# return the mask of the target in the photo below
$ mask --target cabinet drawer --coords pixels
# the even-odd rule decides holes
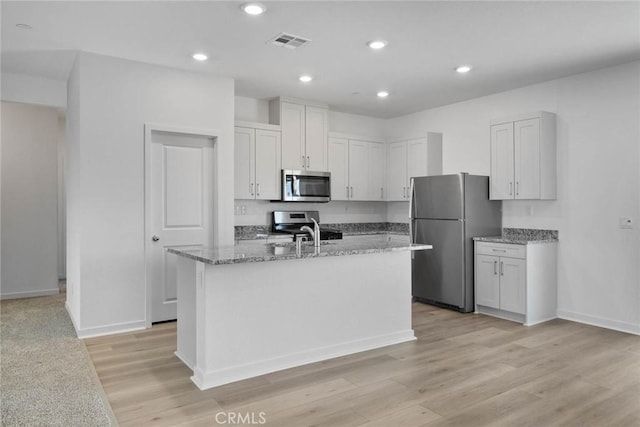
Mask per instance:
[[[500,256],[505,257],[520,258],[524,259],[526,256],[526,245],[496,243],[478,242],[476,245],[476,254]]]

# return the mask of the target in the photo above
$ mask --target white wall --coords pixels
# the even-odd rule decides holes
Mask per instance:
[[[508,227],[559,229],[559,314],[564,317],[608,327],[640,333],[640,234],[638,228],[640,214],[640,62],[627,64],[569,77],[417,113],[387,121],[388,140],[401,139],[434,131],[443,133],[443,173],[467,172],[488,175],[490,171],[489,120],[540,109],[557,113],[558,201],[510,201],[503,204],[503,226]],[[632,216],[636,222],[634,230],[618,229],[618,219],[622,216]],[[398,204],[389,204],[390,216],[399,214]],[[526,216],[526,207],[532,208],[532,215]]]
[[[233,177],[233,145],[234,83],[232,79],[223,79],[204,74],[183,71],[81,52],[69,80],[67,175],[68,246],[68,301],[76,329],[80,337],[145,327],[146,315],[144,231],[144,123],[150,123],[217,131],[215,177],[218,184],[216,212],[220,235],[213,238],[221,244],[233,244],[233,185],[227,185],[229,177]]]
[[[236,96],[235,99],[235,111],[234,116],[235,120],[262,123],[268,123],[269,119],[268,110],[268,100],[264,100],[252,98]]]
[[[57,254],[57,164],[58,114],[54,108],[2,102],[1,117],[2,121],[2,168],[1,185],[2,271],[0,296],[5,299],[54,294],[58,293]]]
[[[66,206],[65,183],[65,163],[66,141],[66,120],[64,116],[59,116],[58,121],[57,150],[57,165],[58,169],[57,180],[57,192],[58,232],[58,277],[63,280],[66,276]]]
[[[325,224],[336,223],[386,222],[386,204],[383,202],[357,202],[335,201],[327,203],[281,203],[265,201],[245,200],[235,200],[235,207],[236,214],[235,219],[235,225],[271,225],[271,212],[275,210],[319,210],[320,222]]]
[[[8,73],[1,73],[1,97],[3,101],[7,101],[56,107],[62,109],[66,109],[66,82],[62,80],[56,80],[40,77]]]

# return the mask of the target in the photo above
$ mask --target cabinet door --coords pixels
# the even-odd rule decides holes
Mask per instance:
[[[234,191],[235,199],[251,199],[255,198],[255,167],[254,163],[255,159],[255,129],[236,127],[234,135]]]
[[[368,174],[368,166],[369,162],[368,155],[368,143],[363,141],[350,140],[349,143],[349,196],[350,200],[367,200],[369,195]]]
[[[305,130],[306,142],[306,169],[313,171],[327,171],[327,110],[322,108],[306,106]]]
[[[484,255],[476,255],[475,276],[475,304],[498,309],[500,307],[500,285],[498,272],[499,266],[499,257]]]
[[[514,123],[514,143],[515,199],[540,199],[540,121],[538,117],[533,119],[518,121]]]
[[[305,106],[285,102],[281,102],[281,115],[280,119],[281,129],[281,161],[282,169],[300,170],[305,168],[306,164],[305,149]]]
[[[387,188],[388,196],[387,200],[392,201],[400,201],[407,200],[407,146],[406,140],[389,144],[388,159],[388,183]]]
[[[407,141],[407,183],[411,177],[428,176],[428,165],[427,161],[428,149],[427,138],[419,138]]]
[[[280,165],[281,145],[281,132],[257,129],[255,132],[255,189],[256,199],[271,200],[280,199],[281,185],[281,169]]]
[[[525,314],[526,304],[526,283],[525,260],[522,259],[508,258],[501,257],[499,266],[500,278],[500,309],[521,314]]]
[[[491,163],[490,186],[490,198],[494,200],[514,199],[514,155],[513,132],[513,123],[507,123],[491,126]]]
[[[331,173],[331,200],[348,200],[349,193],[348,170],[348,140],[343,138],[329,138],[328,157],[328,169]]]
[[[385,177],[385,148],[383,144],[370,142],[369,145],[369,165],[368,169],[369,173],[368,177],[369,187],[369,195],[368,200],[380,201],[384,200],[385,194],[384,195]]]

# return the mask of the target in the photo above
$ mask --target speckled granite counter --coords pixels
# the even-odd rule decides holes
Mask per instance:
[[[343,235],[382,234],[390,234],[409,235],[409,223],[377,222],[369,222],[367,223],[326,223],[320,224],[322,228],[338,230],[342,231]],[[265,225],[244,225],[234,227],[235,237],[235,241],[245,240],[266,239],[270,239],[275,236],[283,236],[282,234],[276,233],[272,233],[270,227]]]
[[[501,236],[479,237],[474,237],[474,241],[480,241],[497,243],[520,244],[520,245],[558,242],[558,230],[552,230],[530,229],[508,228],[504,228]]]
[[[376,234],[364,236],[355,236],[341,240],[323,241],[320,248],[315,248],[311,242],[303,244],[301,254],[296,254],[296,247],[294,243],[266,243],[262,241],[241,241],[235,246],[216,248],[169,248],[168,252],[208,264],[214,265],[274,261],[301,258],[353,255],[388,252],[422,250],[431,249],[432,245],[420,244],[411,244],[401,237],[390,234]]]

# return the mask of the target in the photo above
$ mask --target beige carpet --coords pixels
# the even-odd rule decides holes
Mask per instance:
[[[76,336],[75,331],[64,307],[64,294],[56,296],[0,301],[0,409],[3,426],[110,426],[116,424],[83,343]]]

